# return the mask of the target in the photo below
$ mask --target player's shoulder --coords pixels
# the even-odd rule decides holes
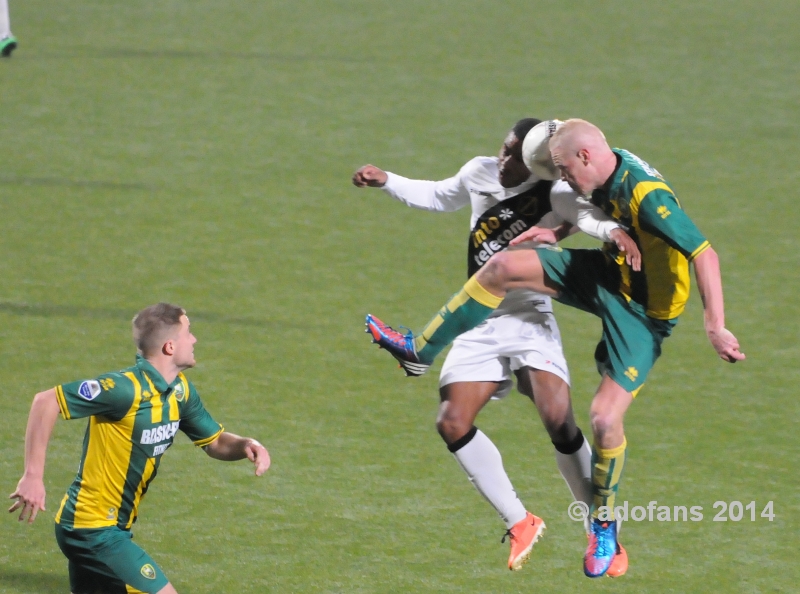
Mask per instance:
[[[498,161],[497,157],[478,156],[469,160],[461,169],[459,173],[462,177],[471,182],[497,184],[498,174]]]
[[[105,373],[97,377],[96,379],[104,390],[118,394],[133,394],[134,390],[134,383],[131,376],[133,372],[132,368]]]
[[[628,185],[635,185],[641,182],[655,181],[667,184],[666,180],[660,172],[646,161],[640,157],[625,149],[614,149],[614,152],[621,156],[622,162],[623,178],[621,182]]]
[[[551,198],[574,199],[580,198],[579,196],[566,181],[561,180],[557,180],[552,183],[550,190],[550,194]]]
[[[80,380],[62,385],[62,389],[72,392],[86,400],[93,400],[103,395],[104,400],[119,398],[128,398],[133,397],[134,391],[133,383],[124,371],[107,372],[90,379]]]

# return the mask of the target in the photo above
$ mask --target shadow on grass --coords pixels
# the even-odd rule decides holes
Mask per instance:
[[[33,571],[15,570],[6,570],[4,569],[0,571],[0,584],[3,592],[10,592],[30,594],[64,594],[69,592],[69,580],[65,569],[62,575]]]
[[[8,313],[13,315],[43,317],[67,317],[97,319],[122,320],[129,322],[136,313],[133,309],[98,308],[63,305],[18,303],[0,301],[0,312]],[[212,312],[192,311],[188,312],[192,320],[225,325],[249,327],[268,327],[287,326],[276,321],[251,318],[232,317]]]

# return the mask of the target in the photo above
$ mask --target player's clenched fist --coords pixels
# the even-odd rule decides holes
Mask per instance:
[[[371,164],[367,164],[358,169],[354,174],[352,178],[352,183],[358,187],[383,187],[388,179],[387,173]]]

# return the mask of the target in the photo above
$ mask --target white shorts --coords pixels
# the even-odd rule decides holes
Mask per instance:
[[[442,368],[439,383],[440,387],[456,382],[501,382],[493,398],[502,398],[510,392],[513,384],[513,372],[525,366],[550,372],[561,378],[569,385],[570,379],[561,341],[560,332],[553,314],[534,310],[528,311],[490,318],[475,328],[461,335],[455,340]]]

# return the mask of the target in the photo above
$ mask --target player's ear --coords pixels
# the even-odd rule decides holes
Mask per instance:
[[[583,148],[578,151],[577,155],[583,165],[587,165],[589,163],[590,159],[590,155],[588,150],[584,148]]]
[[[173,355],[175,350],[175,345],[173,340],[169,338],[162,347],[162,353],[169,356]]]

